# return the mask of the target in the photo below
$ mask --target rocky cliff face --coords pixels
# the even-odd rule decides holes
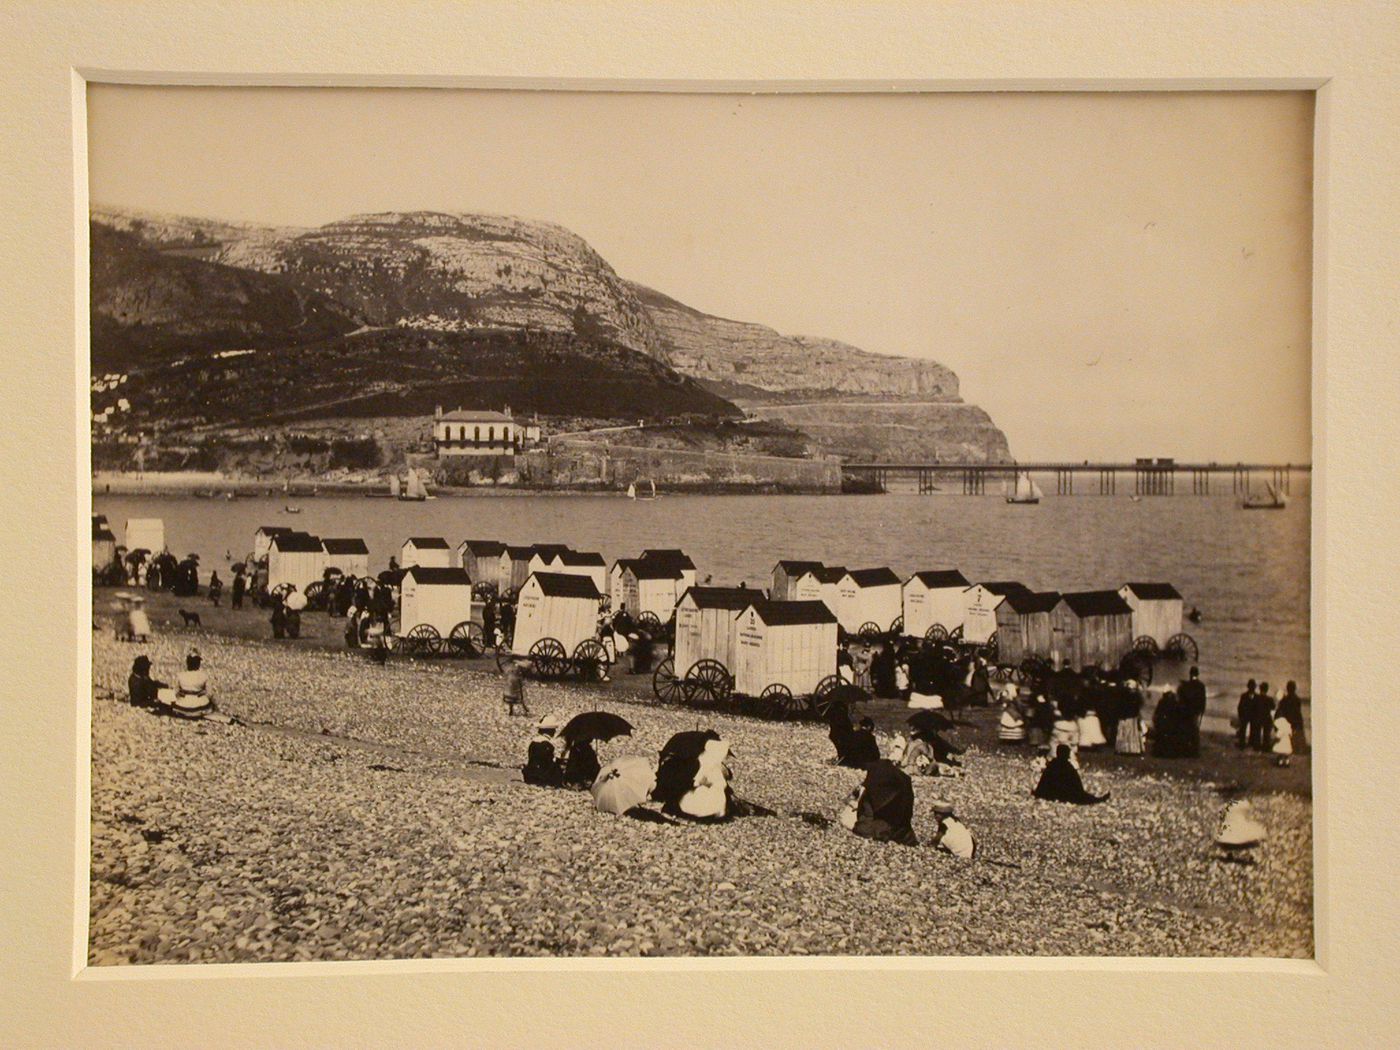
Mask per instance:
[[[641,303],[646,306],[661,334],[664,347],[673,366],[723,394],[755,401],[777,401],[815,397],[861,397],[958,400],[958,376],[939,363],[875,354],[835,340],[782,334],[766,326],[707,315],[647,287],[632,285]]]
[[[781,421],[808,434],[823,452],[856,461],[931,462],[1010,462],[1011,456],[1006,438],[984,410],[964,402],[848,403],[835,402],[750,406],[750,411],[761,418]]]

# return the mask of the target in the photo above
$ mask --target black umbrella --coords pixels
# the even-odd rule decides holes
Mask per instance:
[[[842,683],[825,694],[825,699],[831,702],[854,703],[868,702],[871,698],[867,692],[859,687],[849,683]]]
[[[929,709],[923,709],[908,717],[907,722],[916,734],[928,734],[933,735],[943,730],[948,730],[954,728],[954,723],[946,716],[937,710]]]
[[[849,727],[851,723],[851,714],[849,704],[843,701],[833,701],[825,708],[823,715],[825,722],[830,726],[843,725]]]
[[[864,783],[864,798],[869,804],[873,816],[886,822],[897,828],[909,827],[912,822],[914,803],[914,793],[910,777],[888,760],[882,759],[869,764]]]
[[[618,715],[602,711],[590,711],[575,716],[560,730],[560,736],[568,741],[588,740],[608,741],[616,737],[631,734],[632,728],[631,724]]]
[[[720,739],[719,733],[712,729],[700,731],[684,731],[674,734],[661,750],[660,755],[661,760],[672,759],[696,758],[703,752],[708,741]]]

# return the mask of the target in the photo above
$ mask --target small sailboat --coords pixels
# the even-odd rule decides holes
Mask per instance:
[[[627,498],[633,500],[637,499],[636,483],[629,483],[626,493]]]
[[[434,497],[429,496],[417,470],[410,468],[406,476],[406,483],[398,496],[401,501],[424,501]],[[393,480],[397,482],[397,477]]]
[[[301,513],[301,508],[291,505],[284,505],[284,513],[291,514],[297,514]]]
[[[628,494],[630,498],[642,501],[650,501],[658,498],[654,480],[649,479],[640,479],[642,484],[629,485]]]
[[[1030,476],[1025,471],[1018,473],[1014,491],[1006,495],[1005,499],[1008,504],[1038,504],[1043,496],[1043,492]]]
[[[1284,509],[1287,504],[1286,498],[1272,482],[1266,485],[1266,494],[1247,494],[1241,503],[1242,509]]]

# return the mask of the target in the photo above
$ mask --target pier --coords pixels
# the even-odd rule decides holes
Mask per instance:
[[[1154,496],[1231,494],[1243,496],[1250,493],[1255,485],[1271,484],[1281,495],[1289,495],[1294,474],[1310,474],[1310,464],[1242,463],[1181,463],[1167,459],[1142,459],[1126,462],[1080,462],[969,463],[961,462],[905,463],[883,462],[843,464],[843,477],[885,489],[892,478],[914,481],[920,494],[956,490],[965,495],[986,495],[989,483],[1013,485],[1019,472],[1054,477],[1056,495],[1114,495]]]

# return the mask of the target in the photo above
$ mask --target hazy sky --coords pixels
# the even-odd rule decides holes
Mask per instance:
[[[426,209],[501,213],[559,222],[587,239],[620,273],[710,313],[843,340],[869,350],[938,360],[959,373],[964,398],[989,410],[1019,458],[1082,459],[1157,455],[1220,460],[1309,458],[1312,99],[1304,93],[1175,94],[665,95],[400,90],[95,87],[89,89],[91,198],[97,202],[212,217],[312,226],[358,212]]]

